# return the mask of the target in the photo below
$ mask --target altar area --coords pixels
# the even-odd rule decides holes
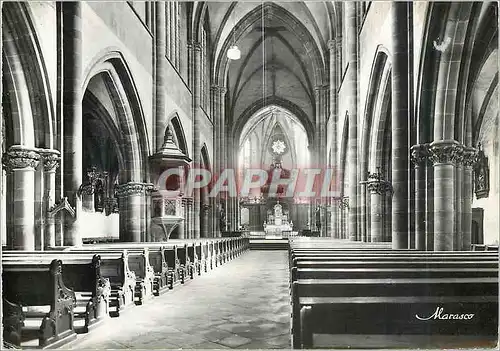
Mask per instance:
[[[289,215],[288,211],[283,211],[282,205],[278,202],[273,208],[273,210],[267,210],[267,221],[264,222],[263,225],[266,238],[282,238],[284,233],[288,234],[293,231],[293,221],[289,221]]]

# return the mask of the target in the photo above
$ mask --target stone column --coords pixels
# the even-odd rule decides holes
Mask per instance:
[[[430,157],[434,165],[434,251],[452,251],[454,247],[454,229],[456,228],[455,203],[455,166],[462,156],[463,150],[462,146],[457,142],[453,140],[441,140],[430,143]]]
[[[153,183],[148,183],[150,184],[145,184],[144,203],[143,213],[144,215],[142,226],[144,228],[144,232],[143,236],[145,241],[148,242],[152,241],[151,224],[152,200],[151,195],[156,189]]]
[[[177,2],[173,2],[174,13],[173,14],[174,21],[172,26],[174,30],[174,40],[173,44],[174,50],[172,61],[172,62],[175,67],[179,72],[180,74],[179,65],[179,38],[178,27],[179,29],[178,23],[179,19],[178,12],[179,2],[175,1]]]
[[[408,138],[409,122],[409,109],[408,92],[409,87],[408,76],[409,72],[408,57],[408,42],[407,38],[408,28],[408,2],[393,2],[391,8],[392,18],[393,22],[392,29],[392,109],[392,184],[394,193],[392,199],[392,247],[395,249],[404,249],[408,248],[408,204],[409,154],[408,150],[409,146]]]
[[[347,98],[349,128],[348,133],[348,149],[347,162],[349,171],[347,175],[349,180],[348,194],[349,202],[349,215],[348,228],[350,240],[355,241],[358,237],[358,224],[357,211],[358,205],[357,201],[358,181],[358,171],[357,167],[358,163],[358,150],[357,129],[358,113],[357,108],[358,90],[357,86],[358,82],[358,42],[356,4],[355,2],[345,2],[345,13],[347,40],[346,39],[348,69],[345,79],[348,91]]]
[[[426,201],[425,196],[426,186],[426,168],[428,157],[428,144],[418,144],[411,147],[411,158],[415,168],[415,249],[425,251],[426,249]]]
[[[166,33],[165,2],[161,1],[154,2],[155,10],[155,15],[156,19],[155,24],[155,74],[155,122],[156,150],[160,150],[163,144],[166,126],[166,106],[165,102],[166,72],[165,64],[166,65],[165,57],[166,51]]]
[[[66,216],[64,232],[64,245],[72,246],[82,244],[78,226],[81,209],[81,201],[78,195],[78,190],[83,181],[82,156],[83,125],[82,114],[82,40],[82,3],[76,1],[62,2],[63,12],[63,116],[64,121],[63,164],[63,170],[64,194],[68,199],[71,205],[75,207],[76,218],[74,220]]]
[[[10,147],[8,151],[3,154],[2,158],[2,162],[7,174],[7,179],[8,199],[7,204],[9,211],[7,211],[7,248],[11,250],[35,250],[35,210],[34,206],[35,198],[35,170],[38,165],[41,157],[37,151],[20,145],[15,145]]]
[[[462,213],[464,201],[462,189],[463,187],[464,170],[463,163],[463,155],[457,161],[455,171],[455,201],[455,220],[453,234],[454,232],[453,245],[453,251],[457,251],[462,250],[462,241],[463,237],[462,228]]]
[[[201,167],[201,156],[200,133],[200,115],[201,93],[202,92],[201,85],[201,54],[202,48],[200,43],[193,43],[194,73],[194,78],[192,105],[193,117],[192,121],[193,125],[193,167]],[[193,208],[194,214],[193,238],[200,238],[200,189],[193,189],[193,198],[194,204]]]
[[[172,44],[171,35],[173,29],[172,26],[172,2],[166,2],[165,6],[166,16],[165,16],[167,21],[166,25],[163,27],[163,31],[164,31],[169,34],[165,36],[166,38],[165,52],[166,56],[170,59],[172,52],[171,48]]]
[[[332,175],[334,182],[334,191],[338,191],[339,184],[338,181],[339,174],[338,173],[338,143],[337,138],[338,130],[338,113],[337,109],[338,89],[338,72],[337,68],[339,64],[339,47],[338,45],[340,40],[328,40],[330,71],[330,117],[332,128],[332,132],[329,134],[331,139],[330,160],[330,164],[333,170]],[[338,213],[338,200],[332,199],[334,200],[332,208],[331,218],[332,226],[332,232],[331,236],[335,238],[339,238]]]
[[[463,201],[462,210],[462,218],[461,222],[462,230],[461,246],[460,250],[470,251],[471,249],[472,221],[472,212],[473,190],[472,180],[473,168],[477,159],[477,150],[470,147],[465,147],[463,155],[463,164],[464,168],[463,172],[463,190],[462,197]]]
[[[125,242],[141,242],[142,238],[141,212],[145,201],[145,184],[141,183],[129,182],[130,183],[121,184],[116,187],[116,195],[119,199],[119,203],[120,241]]]
[[[343,196],[341,202],[340,201],[341,213],[341,238],[344,239],[350,239],[350,235],[348,231],[349,229],[349,199],[347,196]]]
[[[370,221],[371,219],[370,236],[371,242],[381,242],[385,241],[384,228],[384,203],[386,195],[391,192],[391,187],[387,182],[383,181],[369,181],[367,184],[367,190],[370,192],[371,196],[370,202],[371,206]]]
[[[58,168],[60,160],[60,154],[58,150],[39,150],[43,160],[44,182],[44,194],[43,198],[44,208],[44,248],[55,247],[56,245],[55,218],[49,212],[55,203],[55,183],[56,169]]]

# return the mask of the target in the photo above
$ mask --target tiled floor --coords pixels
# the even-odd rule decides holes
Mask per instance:
[[[119,318],[113,318],[97,329],[88,334],[80,335],[78,340],[68,346],[74,349],[176,349],[180,348],[199,349],[224,349],[228,348],[251,349],[290,349],[290,308],[286,251],[249,251],[228,263],[190,281],[184,286],[179,286],[159,297],[154,298],[142,306],[133,307]]]

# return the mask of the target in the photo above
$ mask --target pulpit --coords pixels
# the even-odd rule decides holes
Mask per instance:
[[[268,211],[267,221],[263,223],[265,233],[267,238],[273,238],[277,237],[281,238],[283,236],[283,232],[289,232],[293,230],[293,223],[291,220],[289,223],[289,215],[288,211],[283,211],[282,205],[278,202],[273,208],[274,209]]]

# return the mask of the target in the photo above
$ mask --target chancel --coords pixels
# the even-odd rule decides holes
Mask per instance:
[[[315,1],[50,1],[2,2],[2,115],[0,119],[0,235],[2,242],[2,339],[4,348],[119,349],[427,349],[494,348],[498,341],[498,288],[499,179],[498,2]]]

